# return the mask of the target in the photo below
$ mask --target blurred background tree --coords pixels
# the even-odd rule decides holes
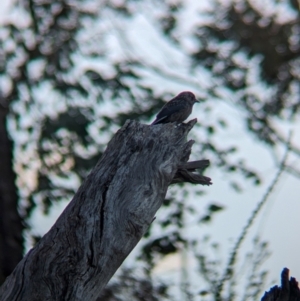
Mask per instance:
[[[9,275],[26,250],[33,246],[43,233],[35,227],[34,216],[48,216],[54,208],[62,208],[70,200],[82,181],[100,157],[112,135],[130,118],[149,123],[164,103],[182,90],[191,90],[203,101],[197,114],[198,122],[193,139],[197,140],[193,151],[208,159],[224,175],[229,186],[237,193],[243,191],[244,182],[248,181],[254,186],[260,185],[263,180],[256,167],[241,157],[239,141],[230,139],[222,144],[219,137],[233,127],[232,116],[224,114],[223,105],[239,109],[243,118],[245,132],[267,148],[277,164],[282,150],[287,144],[288,136],[281,127],[297,124],[300,99],[300,39],[299,4],[296,0],[268,1],[266,5],[253,1],[209,1],[196,4],[192,1],[125,0],[117,1],[73,1],[24,0],[7,4],[5,14],[1,15],[0,42],[0,122],[0,150],[1,154],[0,185],[0,282]],[[211,201],[205,212],[194,203],[197,198],[205,198],[207,189],[186,185],[171,189],[159,216],[133,255],[136,260],[137,277],[126,277],[128,273],[120,271],[105,292],[105,300],[145,300],[145,294],[152,300],[169,299],[168,291],[174,289],[174,282],[165,284],[154,278],[153,270],[160,260],[170,254],[181,253],[183,260],[178,300],[193,300],[197,298],[226,299],[235,300],[237,280],[233,272],[224,284],[224,292],[215,293],[222,272],[218,258],[212,259],[207,255],[218,251],[219,245],[204,237],[196,239],[186,235],[187,224],[191,219],[199,227],[210,223],[215,213],[223,210],[223,204]],[[260,295],[267,274],[260,266],[268,255],[267,244],[256,238],[252,252],[248,253],[248,285],[244,295],[244,301]],[[199,290],[193,291],[186,275],[188,271],[184,264],[185,255],[195,257],[199,266],[199,277],[205,285],[199,284]],[[289,153],[293,161],[298,160],[300,149],[292,140]],[[296,164],[288,164],[285,171],[299,178],[300,171]],[[206,245],[209,249],[207,253],[200,251]]]

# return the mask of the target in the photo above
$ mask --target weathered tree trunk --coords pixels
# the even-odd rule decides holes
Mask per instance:
[[[13,147],[12,143],[9,138],[6,126],[6,119],[8,112],[8,101],[0,96],[0,285],[2,284],[7,276],[11,274],[14,269],[23,256],[22,220],[18,212],[18,199],[17,188],[15,182],[15,176],[12,159]]]
[[[106,150],[101,159],[86,179],[72,200],[51,229],[39,242],[36,247],[29,251],[0,289],[0,301],[71,300],[96,300],[103,288],[141,238],[152,222],[155,214],[165,197],[168,186],[173,182],[188,181],[203,184],[210,184],[210,179],[188,171],[207,166],[207,160],[185,164],[189,157],[193,141],[186,142],[187,135],[197,120],[193,120],[187,124],[176,125],[170,124],[152,126],[144,125],[132,121],[125,124],[116,134],[108,145]]]
[[[281,287],[275,286],[271,288],[269,292],[265,292],[264,296],[262,297],[261,301],[300,301],[300,290],[298,284],[298,283],[295,278],[291,277],[291,279],[289,279],[289,269],[285,268],[284,268],[281,274]]]

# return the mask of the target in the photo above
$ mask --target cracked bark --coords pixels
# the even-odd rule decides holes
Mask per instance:
[[[114,136],[100,160],[88,176],[64,211],[50,230],[28,254],[22,260],[0,289],[0,301],[69,300],[84,300],[88,301],[96,300],[103,288],[144,234],[153,221],[156,212],[163,203],[169,184],[188,181],[196,184],[211,185],[210,179],[201,175],[193,173],[196,169],[203,169],[210,163],[206,160],[195,161],[187,163],[194,141],[187,142],[187,135],[197,120],[193,120],[188,123],[179,125],[169,124],[150,126],[131,121],[127,122]]]

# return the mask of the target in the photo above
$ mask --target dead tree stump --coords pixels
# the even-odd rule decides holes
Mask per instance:
[[[152,222],[156,212],[164,200],[169,184],[186,181],[206,185],[211,184],[210,179],[201,175],[192,173],[196,168],[204,169],[209,163],[206,159],[187,163],[194,141],[187,141],[187,135],[197,120],[193,120],[186,124],[175,125],[174,123],[152,126],[144,125],[134,121],[127,122],[114,136],[100,160],[88,176],[64,211],[50,230],[39,242],[34,248],[30,250],[7,279],[0,289],[0,301],[35,301],[46,300],[77,301],[82,300],[89,301],[96,300],[101,291],[131,251],[142,237]]]

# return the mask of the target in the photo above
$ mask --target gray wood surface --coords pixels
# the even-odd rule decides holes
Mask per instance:
[[[100,160],[88,176],[64,211],[50,230],[28,254],[22,260],[0,289],[0,301],[70,300],[74,301],[81,300],[89,301],[96,300],[100,292],[144,234],[152,222],[156,213],[165,197],[168,188],[181,166],[183,174],[177,182],[185,181],[185,173],[189,182],[191,176],[196,183],[210,185],[210,178],[196,180],[199,175],[194,176],[190,170],[208,166],[208,161],[193,162],[189,165],[185,165],[189,157],[193,141],[187,142],[187,135],[197,120],[193,120],[188,123],[179,125],[169,124],[150,126],[133,121],[128,121],[114,136]]]

